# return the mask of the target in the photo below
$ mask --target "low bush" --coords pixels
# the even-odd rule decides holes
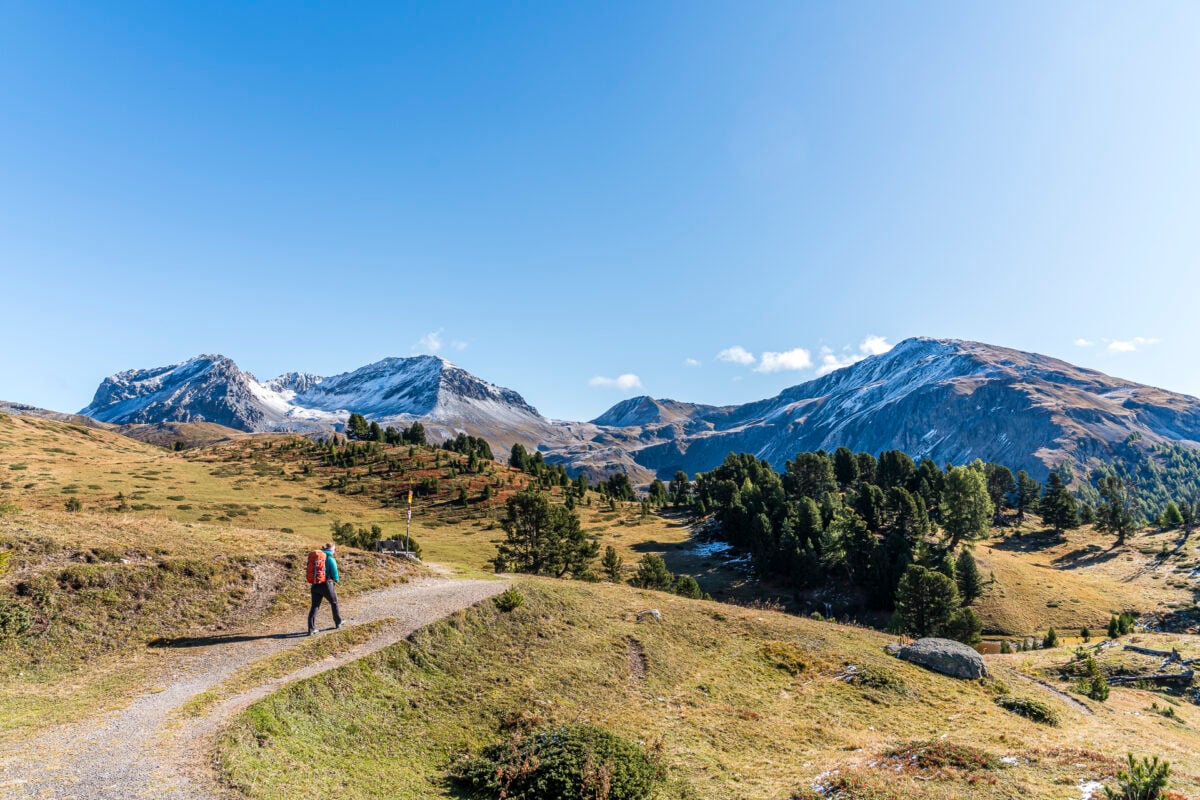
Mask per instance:
[[[978,748],[939,740],[910,742],[885,752],[884,758],[897,762],[899,766],[923,771],[936,771],[950,768],[968,771],[1000,769],[1001,763],[997,757]]]
[[[6,598],[0,598],[0,638],[11,638],[22,635],[29,630],[32,625],[32,613],[28,605]]]
[[[608,800],[644,800],[651,797],[665,780],[665,769],[659,757],[634,742],[592,725],[570,724],[526,734],[516,729],[509,739],[486,747],[480,756],[462,759],[450,769],[450,779],[475,796],[511,800],[582,800],[596,798]]]
[[[1003,708],[1038,723],[1056,726],[1060,724],[1060,717],[1049,705],[1037,699],[1007,695],[997,698],[996,703]]]
[[[511,587],[492,599],[499,610],[506,613],[512,611],[521,606],[524,602],[524,597],[515,587]]]

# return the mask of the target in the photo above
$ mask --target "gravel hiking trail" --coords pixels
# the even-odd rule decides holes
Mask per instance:
[[[0,755],[0,797],[16,800],[112,800],[132,798],[163,800],[212,800],[226,796],[214,780],[211,759],[212,738],[233,715],[290,682],[316,675],[396,643],[420,628],[505,590],[505,581],[437,577],[420,579],[341,600],[346,626],[381,621],[372,638],[336,656],[320,660],[283,677],[242,688],[194,718],[173,714],[191,699],[218,686],[241,668],[308,640],[304,633],[307,607],[282,618],[265,621],[239,633],[176,640],[166,656],[167,664],[155,688],[137,697],[127,708],[90,719],[64,725]],[[330,625],[329,608],[323,604],[318,620],[326,631]]]

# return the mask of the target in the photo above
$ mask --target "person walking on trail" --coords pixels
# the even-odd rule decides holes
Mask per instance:
[[[335,629],[342,628],[343,622],[340,612],[336,589],[336,584],[340,578],[337,563],[334,557],[335,544],[325,543],[322,548],[309,554],[306,576],[311,592],[311,605],[308,617],[308,636],[313,635],[316,631],[316,615],[323,599],[327,599],[331,607]]]

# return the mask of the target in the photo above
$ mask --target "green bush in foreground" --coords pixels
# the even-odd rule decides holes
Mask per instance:
[[[480,756],[464,759],[450,769],[450,779],[477,797],[511,800],[642,800],[650,797],[665,779],[665,769],[657,757],[645,751],[641,746],[598,727],[584,724],[571,724],[526,734],[517,730],[509,740],[488,746]]]
[[[1116,789],[1105,787],[1105,793],[1108,800],[1157,800],[1169,786],[1170,766],[1169,762],[1159,760],[1158,756],[1143,759],[1139,762],[1130,752],[1127,756],[1127,767],[1118,772]]]

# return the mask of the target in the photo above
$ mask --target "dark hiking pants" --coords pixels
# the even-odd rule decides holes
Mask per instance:
[[[311,585],[311,606],[308,618],[308,631],[313,632],[316,628],[316,615],[323,599],[327,599],[331,607],[335,626],[342,622],[335,585],[331,582],[325,582]]]

